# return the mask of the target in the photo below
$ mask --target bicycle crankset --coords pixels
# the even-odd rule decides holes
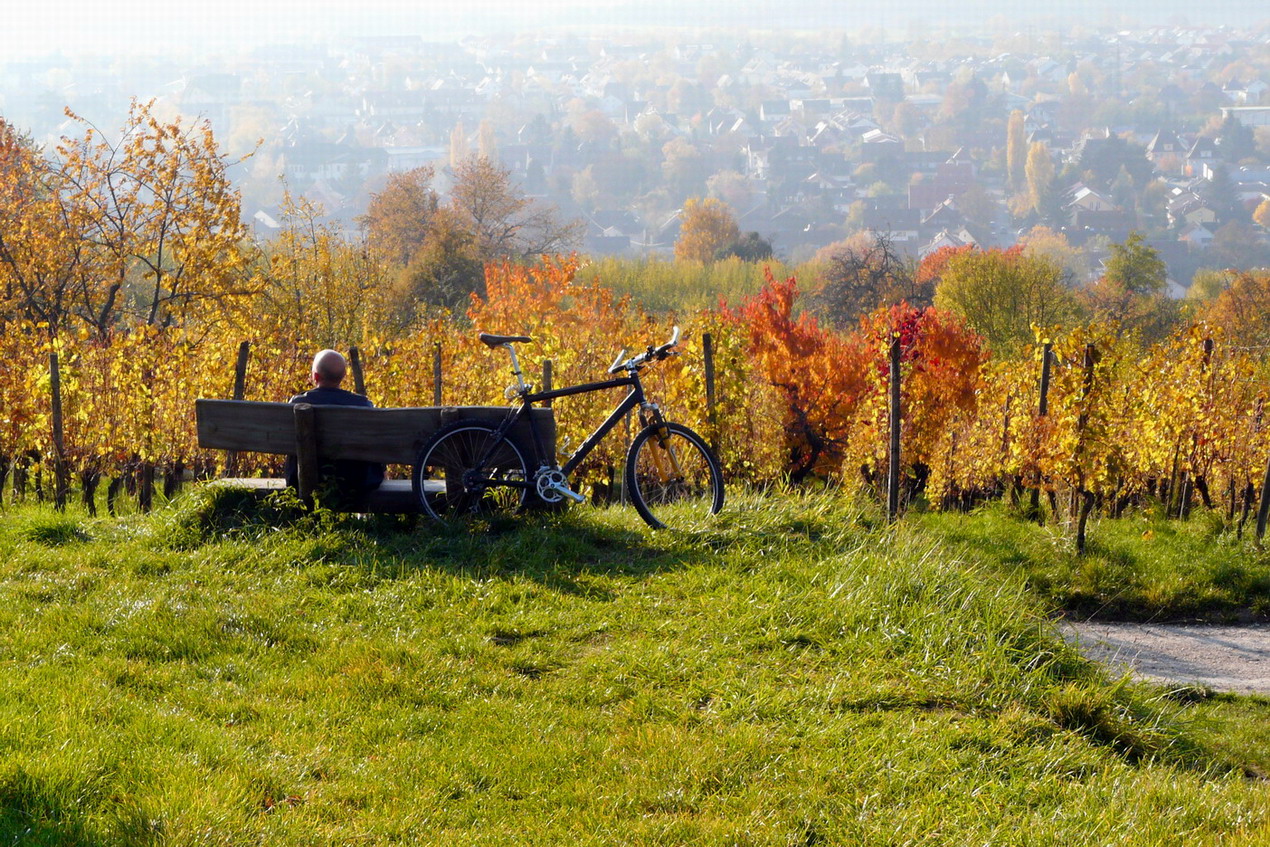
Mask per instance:
[[[557,503],[567,497],[578,503],[585,503],[586,497],[569,489],[564,475],[559,469],[542,467],[535,473],[535,486],[538,497],[544,502],[552,504]]]

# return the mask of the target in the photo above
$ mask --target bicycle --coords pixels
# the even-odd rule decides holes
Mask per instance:
[[[681,335],[675,326],[670,341],[627,359],[623,348],[608,370],[608,375],[625,374],[615,379],[536,392],[524,380],[514,344],[533,342],[529,336],[479,335],[480,340],[492,349],[503,348],[509,352],[516,384],[508,389],[508,396],[519,401],[497,427],[482,421],[460,420],[438,431],[420,450],[412,472],[412,488],[425,513],[438,521],[465,514],[477,516],[523,510],[531,496],[544,504],[584,503],[586,498],[569,487],[569,477],[613,428],[630,412],[637,409],[641,426],[627,452],[623,479],[627,494],[643,520],[656,530],[719,513],[725,500],[721,465],[703,438],[685,425],[665,420],[658,405],[647,401],[639,374],[646,366],[669,358]],[[627,386],[631,390],[609,415],[560,466],[555,456],[544,456],[531,412],[532,405],[563,397]],[[529,460],[508,434],[521,419],[528,421],[533,455]]]

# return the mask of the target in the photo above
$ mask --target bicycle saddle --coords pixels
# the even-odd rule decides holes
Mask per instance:
[[[494,348],[510,342],[516,342],[527,343],[532,342],[533,339],[527,336],[506,336],[481,333],[479,336],[479,340],[492,348]]]

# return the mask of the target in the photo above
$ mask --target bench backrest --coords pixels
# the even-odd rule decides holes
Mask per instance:
[[[424,443],[441,427],[458,420],[474,419],[497,425],[508,415],[509,407],[441,407],[371,408],[340,406],[311,406],[317,456],[323,459],[351,459],[392,464],[412,464]],[[195,404],[200,448],[280,454],[297,454],[296,405],[268,402],[198,399]],[[554,458],[556,438],[554,413],[549,408],[532,409],[542,456]],[[525,454],[526,461],[532,461],[531,433],[528,421],[521,420],[508,435]]]

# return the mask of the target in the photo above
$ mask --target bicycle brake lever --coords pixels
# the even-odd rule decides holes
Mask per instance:
[[[622,348],[607,372],[611,374],[618,372],[621,368],[621,364],[626,354],[626,349]]]

